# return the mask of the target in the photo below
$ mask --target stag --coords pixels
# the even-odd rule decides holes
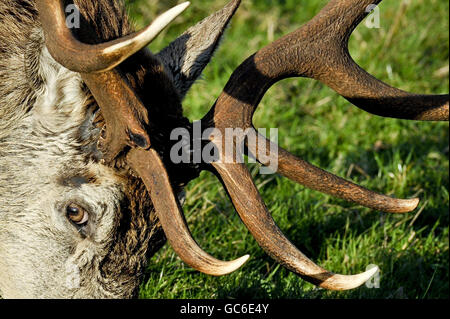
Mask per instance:
[[[413,95],[392,87],[376,79],[358,66],[348,54],[348,41],[352,32],[368,13],[366,8],[382,0],[331,0],[312,20],[296,31],[276,41],[252,55],[235,70],[223,91],[201,122],[202,126],[224,133],[211,135],[207,142],[213,145],[218,154],[214,160],[197,163],[174,163],[169,156],[174,143],[169,134],[176,128],[193,129],[193,124],[182,115],[182,99],[209,62],[241,0],[231,0],[224,8],[192,27],[157,55],[145,48],[165,27],[187,8],[190,3],[183,3],[164,13],[145,29],[135,33],[121,1],[111,0],[19,0],[2,0],[0,6],[0,291],[2,297],[81,298],[126,298],[135,296],[148,260],[167,240],[181,259],[196,270],[214,276],[229,274],[243,265],[249,256],[222,262],[203,251],[192,237],[183,214],[180,197],[184,186],[205,170],[212,172],[222,181],[240,218],[263,249],[279,263],[305,280],[326,289],[337,290],[353,289],[365,283],[378,269],[355,275],[334,274],[317,265],[296,248],[276,225],[265,205],[245,165],[228,156],[224,146],[227,127],[257,134],[252,123],[253,114],[267,90],[280,80],[291,77],[306,77],[321,81],[359,108],[379,116],[422,121],[449,121],[449,95]],[[278,173],[310,188],[371,208],[390,213],[410,212],[418,206],[419,199],[396,199],[373,192],[313,166],[260,136],[257,144],[243,133],[231,141],[236,150],[243,145],[264,164],[268,158],[259,158],[258,149],[264,144],[278,153]],[[77,6],[81,19],[79,27],[69,29],[64,8],[69,4]],[[79,275],[78,285],[67,285],[67,268]]]

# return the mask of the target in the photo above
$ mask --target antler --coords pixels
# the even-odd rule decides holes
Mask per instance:
[[[369,13],[369,5],[377,4],[382,1],[364,0],[332,0],[315,18],[298,30],[265,47],[250,57],[235,70],[222,93],[209,113],[203,118],[202,123],[220,130],[222,138],[211,137],[211,141],[216,145],[220,153],[220,160],[211,164],[221,178],[242,220],[263,249],[277,261],[306,280],[327,289],[338,290],[355,288],[365,282],[374,272],[368,272],[354,276],[335,275],[314,264],[292,245],[275,224],[261,198],[246,167],[242,164],[234,164],[234,159],[228,158],[224,146],[227,128],[239,128],[257,134],[252,123],[252,117],[260,101],[269,88],[278,81],[291,77],[307,77],[321,81],[355,105],[369,112],[382,116],[418,120],[449,120],[449,95],[421,95],[411,94],[392,87],[378,80],[359,67],[353,60],[348,51],[348,41],[353,30]],[[409,212],[415,209],[419,203],[419,199],[401,200],[377,194],[322,170],[296,157],[259,135],[259,139],[264,139],[268,150],[278,148],[278,172],[291,179],[308,187],[369,207],[395,213]],[[250,139],[246,142],[248,148],[260,161],[257,141]],[[235,149],[247,139],[244,133],[233,142]]]
[[[180,257],[185,262],[193,268],[210,275],[219,276],[228,274],[240,268],[249,258],[248,254],[234,261],[226,262],[218,260],[206,253],[199,247],[190,234],[188,227],[183,215],[181,206],[175,196],[165,167],[157,152],[151,149],[147,151],[144,150],[132,149],[127,157],[127,161],[134,170],[141,178],[149,191],[154,206],[165,233],[173,249]]]
[[[333,0],[313,19],[303,27],[262,49],[242,63],[232,75],[224,90],[211,110],[202,121],[208,125],[224,131],[225,128],[238,128],[254,130],[252,123],[252,117],[262,97],[273,84],[288,77],[310,77],[321,81],[359,107],[382,116],[426,120],[448,120],[449,108],[449,95],[419,95],[407,93],[391,87],[375,78],[360,68],[351,58],[348,51],[348,41],[352,32],[368,13],[367,7],[374,2],[370,0],[358,1],[344,0]],[[278,149],[278,172],[289,178],[306,186],[368,207],[394,213],[409,212],[417,207],[419,199],[399,200],[377,194],[322,170],[298,158],[279,147],[266,140],[267,149]],[[261,154],[254,139],[249,139],[246,146],[257,157]],[[259,140],[266,139],[258,134]]]
[[[290,77],[309,77],[323,82],[357,106],[369,112],[383,116],[422,120],[448,120],[448,95],[415,95],[393,88],[369,75],[354,62],[348,53],[348,40],[352,32],[368,13],[366,9],[370,5],[382,1],[364,0],[332,0],[316,17],[303,27],[266,47],[249,58],[234,72],[224,90],[211,110],[202,121],[208,127],[214,127],[224,133],[227,128],[253,129],[252,117],[260,101],[268,89],[279,80]],[[161,31],[161,24],[157,23],[155,29],[151,26],[139,33],[99,45],[87,45],[76,40],[64,24],[62,1],[36,0],[45,33],[47,46],[55,59],[65,67],[80,73],[100,106],[107,128],[102,150],[107,164],[131,146],[125,161],[142,179],[148,190],[168,240],[183,260],[196,269],[214,275],[226,274],[238,268],[247,260],[248,256],[229,262],[222,262],[205,253],[197,244],[190,234],[179,203],[174,194],[166,168],[158,153],[150,147],[150,140],[147,131],[149,121],[148,112],[122,73],[115,67],[127,58],[143,48],[151,38]],[[324,288],[336,290],[350,289],[360,286],[376,272],[376,268],[362,274],[351,276],[333,274],[315,264],[301,253],[283,234],[273,220],[258,192],[245,165],[234,163],[234,159],[227,158],[223,139],[210,138],[220,151],[220,160],[201,167],[214,170],[221,178],[242,220],[263,249],[284,266],[309,281]],[[266,140],[266,144],[278,149],[279,172],[289,178],[304,185],[366,206],[391,212],[409,212],[417,207],[418,199],[401,200],[374,193],[311,165]],[[185,9],[186,4],[175,8],[162,19],[164,25]],[[258,157],[258,144],[248,140],[247,147]],[[246,140],[242,134],[234,143],[235,149]],[[241,0],[232,0],[229,5],[235,9],[239,6]],[[88,62],[81,56],[90,56]],[[226,15],[233,16],[234,9]]]
[[[55,60],[65,67],[75,72],[81,73],[83,79],[90,89],[101,108],[106,124],[106,135],[98,146],[102,151],[105,162],[111,163],[126,146],[137,147],[148,149],[151,144],[146,128],[149,122],[147,110],[133,90],[123,74],[114,68],[122,62],[146,46],[172,21],[188,7],[190,3],[186,2],[175,7],[158,17],[150,26],[139,32],[105,43],[90,45],[78,41],[67,26],[62,0],[37,0],[36,4],[45,36],[46,46]],[[93,35],[91,41],[97,40]]]
[[[94,45],[85,44],[77,40],[72,34],[66,23],[66,18],[64,14],[63,1],[45,0],[37,0],[36,4],[40,15],[40,19],[45,33],[47,47],[54,59],[67,68],[75,72],[82,73],[93,73],[109,71],[146,46],[154,40],[159,34],[164,29],[190,5],[190,2],[185,2],[167,11],[155,19],[152,24],[140,31],[113,41]]]
[[[213,121],[233,125],[227,127],[251,127],[251,119],[262,97],[273,84],[283,79],[291,77],[307,77],[321,81],[354,104],[367,111],[381,116],[414,120],[449,121],[449,95],[419,95],[408,93],[392,87],[378,80],[359,67],[353,60],[348,51],[348,41],[352,32],[368,13],[369,5],[378,4],[382,0],[332,0],[318,15],[303,27],[262,49],[248,59],[234,72],[212,111]]]
[[[75,72],[79,72],[99,105],[106,124],[106,136],[100,145],[104,161],[110,165],[127,146],[133,149],[128,158],[129,166],[140,175],[148,189],[158,217],[161,222],[167,238],[178,254],[187,264],[200,271],[217,276],[231,273],[247,262],[248,256],[229,262],[223,262],[212,257],[202,250],[193,239],[186,223],[179,203],[175,196],[169,180],[167,172],[157,153],[152,150],[146,151],[150,146],[150,141],[146,128],[149,122],[147,110],[122,72],[116,68],[120,63],[142,49],[166,26],[188,6],[189,2],[179,5],[163,14],[148,27],[140,32],[102,44],[90,45],[79,42],[66,26],[63,7],[63,0],[37,0],[36,2],[45,36],[47,47],[55,60],[63,66]],[[142,52],[148,59],[154,60],[149,52]],[[90,41],[95,42],[95,36],[91,35]]]
[[[257,157],[263,154],[259,149],[259,142],[265,144],[265,150],[276,150],[265,155],[266,162],[273,163],[278,162],[278,173],[290,179],[311,189],[336,197],[373,209],[382,211],[388,213],[407,213],[416,209],[420,201],[418,198],[408,199],[398,199],[389,197],[369,190],[321,169],[293,155],[264,137],[257,132],[252,127],[253,134],[257,134],[257,139],[247,139],[248,149],[253,155]]]

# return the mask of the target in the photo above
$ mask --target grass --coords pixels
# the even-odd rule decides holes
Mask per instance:
[[[348,292],[331,292],[318,289],[281,267],[263,252],[241,222],[218,181],[207,173],[187,187],[187,200],[184,210],[193,235],[203,248],[216,257],[229,260],[248,253],[253,257],[242,269],[228,276],[217,278],[201,274],[186,266],[167,244],[151,261],[140,294],[141,298],[397,298],[421,299],[449,298],[449,123],[427,123],[380,118],[361,111],[328,88],[313,80],[291,79],[278,84],[270,90],[263,100],[255,118],[256,127],[279,128],[279,144],[305,160],[375,191],[402,198],[418,196],[423,200],[415,212],[404,215],[390,215],[368,209],[309,190],[277,175],[265,176],[257,175],[257,166],[250,166],[257,185],[277,223],[293,243],[318,264],[337,273],[349,274],[363,272],[370,263],[381,267],[380,289],[370,289],[364,286]],[[357,62],[376,77],[404,90],[421,93],[447,93],[449,89],[448,69],[449,61],[449,3],[445,0],[413,0],[409,1],[385,1],[380,5],[381,29],[369,29],[363,24],[357,29],[350,42],[351,53]],[[185,113],[191,120],[200,119],[217,98],[232,72],[246,57],[270,42],[294,30],[313,17],[328,1],[284,0],[244,0],[219,50],[201,80],[193,88],[184,102]],[[192,7],[150,46],[155,53],[173,40],[186,28],[224,5],[226,0],[193,1]],[[164,10],[178,2],[174,1],[129,1],[130,12],[138,26],[142,26]]]

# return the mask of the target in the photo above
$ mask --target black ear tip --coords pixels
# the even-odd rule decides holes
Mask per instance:
[[[157,54],[157,56],[163,64],[167,72],[169,72],[174,80],[174,84],[179,93],[181,98],[185,96],[191,87],[201,75],[204,69],[209,63],[216,50],[218,47],[228,25],[241,4],[241,0],[231,0],[220,10],[212,14],[187,30],[186,32]]]
[[[137,146],[140,148],[144,149],[148,149],[150,147],[150,143],[148,139],[148,138],[139,134],[135,134],[131,132],[129,132],[129,136],[131,141]]]

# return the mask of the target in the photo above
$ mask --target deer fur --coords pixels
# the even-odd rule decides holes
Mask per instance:
[[[139,179],[101,164],[98,158],[94,142],[100,133],[94,121],[98,116],[98,107],[78,73],[71,72],[55,62],[46,48],[34,0],[1,0],[0,5],[0,295],[5,298],[123,298],[136,296],[144,268],[149,258],[166,242],[144,185]],[[228,22],[223,14],[215,14],[193,27],[159,54],[150,56],[151,67],[146,67],[139,54],[122,65],[144,101],[154,100],[161,90],[170,97],[173,121],[182,121],[181,100],[209,62]],[[75,0],[83,17],[96,32],[101,42],[134,32],[122,2],[118,0]],[[91,211],[89,227],[82,235],[66,219],[64,208],[73,201],[81,203]],[[158,72],[157,79],[145,76],[146,72]],[[79,275],[79,285],[74,285],[70,277]]]

